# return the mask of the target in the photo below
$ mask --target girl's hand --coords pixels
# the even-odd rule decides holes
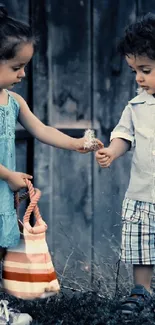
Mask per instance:
[[[25,173],[10,171],[7,178],[7,182],[11,190],[15,192],[16,191],[21,190],[19,189],[27,187],[26,182],[25,184],[25,179],[30,179],[30,181],[33,177],[30,175]]]
[[[107,148],[103,148],[97,151],[95,155],[97,161],[100,166],[100,167],[105,168],[109,167],[114,159],[114,153],[112,149],[108,147]]]
[[[95,151],[104,147],[104,145],[99,139],[95,138],[95,148],[94,146],[91,148],[85,148],[85,137],[77,139],[76,140],[76,151],[80,152],[81,153],[86,153],[90,152]]]

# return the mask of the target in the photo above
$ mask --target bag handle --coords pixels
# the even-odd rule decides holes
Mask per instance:
[[[29,196],[30,200],[30,202],[27,208],[23,218],[23,227],[25,227],[28,232],[34,234],[39,234],[45,232],[47,229],[47,225],[43,220],[40,213],[37,203],[39,200],[41,196],[41,191],[35,187],[35,190],[30,180],[26,179],[25,180],[26,184],[28,188],[28,192],[25,193],[19,197],[17,192],[16,196],[15,194],[15,200],[17,211],[18,214],[18,208],[21,201]],[[32,227],[30,224],[30,216],[32,212],[33,211],[34,211],[34,215],[36,220],[35,225]]]

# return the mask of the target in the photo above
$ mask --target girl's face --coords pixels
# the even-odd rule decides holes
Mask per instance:
[[[33,44],[29,43],[25,44],[22,44],[18,51],[17,51],[16,55],[13,59],[5,60],[0,61],[0,89],[5,89],[3,88],[9,89],[13,88],[14,85],[20,82],[25,76],[25,67],[31,59],[34,51]]]
[[[129,66],[136,75],[136,80],[138,84],[141,88],[145,89],[147,93],[152,95],[155,94],[155,61],[148,58],[149,57],[143,56],[136,56],[129,54],[130,55],[126,56],[126,60]]]

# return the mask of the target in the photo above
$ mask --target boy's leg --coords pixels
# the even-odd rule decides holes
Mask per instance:
[[[152,275],[153,271],[153,266],[150,262],[155,260],[154,239],[154,231],[155,223],[154,219],[155,215],[155,209],[154,205],[146,202],[136,201],[126,198],[123,203],[122,216],[122,242],[121,259],[126,263],[133,264],[133,270],[134,286],[131,291],[130,295],[124,300],[121,306],[122,312],[125,314],[130,314],[138,310],[137,307],[143,309],[151,300],[150,288]]]
[[[133,269],[134,287],[131,291],[131,293],[125,300],[122,304],[121,308],[123,313],[127,315],[132,313],[136,311],[139,306],[142,310],[151,300],[151,293],[150,295],[151,287],[151,282],[153,271],[153,266],[151,265],[133,265]]]
[[[131,292],[130,296],[126,298],[121,307],[123,313],[126,314],[130,314],[136,311],[137,307],[144,308],[144,306],[150,302],[151,298],[151,293],[150,295],[151,287],[151,281],[153,273],[153,265],[149,265],[141,264],[142,265],[136,264],[138,265],[133,265],[133,271],[134,287],[131,291]]]
[[[151,282],[152,277],[153,273],[153,265],[133,265],[133,272],[134,284],[136,285],[140,285],[144,286],[146,290],[150,292]]]

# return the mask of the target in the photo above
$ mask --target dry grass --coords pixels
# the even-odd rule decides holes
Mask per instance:
[[[9,297],[5,294],[2,294],[2,298],[8,299],[10,302],[12,307],[18,307],[21,312],[27,312],[33,317],[33,321],[32,325],[122,325],[126,323],[119,310],[120,304],[120,300],[118,296],[114,299],[106,297],[103,297],[94,292],[82,292],[78,291],[72,292],[72,290],[66,290],[62,289],[61,293],[59,295],[43,300],[38,299],[34,301],[23,301],[15,298]],[[155,307],[155,299],[150,307],[147,309],[131,317],[130,322],[131,325],[151,325],[155,324],[155,315],[154,311]]]

